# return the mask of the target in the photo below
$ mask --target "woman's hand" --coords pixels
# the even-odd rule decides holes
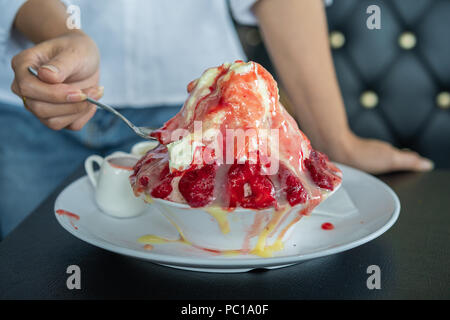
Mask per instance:
[[[331,159],[374,174],[378,174],[396,171],[427,171],[432,170],[434,166],[432,161],[422,157],[418,153],[408,150],[401,150],[394,147],[388,143],[383,141],[372,139],[365,139],[357,136],[348,131],[342,138],[341,143],[334,144],[326,147],[324,151],[329,155]]]
[[[35,46],[20,53],[12,59],[12,67],[14,71],[15,77],[11,87],[12,91],[24,100],[25,107],[48,127],[55,130],[59,130],[65,128],[73,130],[80,130],[95,113],[97,107],[85,101],[87,96],[97,100],[103,96],[103,88],[98,86],[99,74],[99,52],[93,40],[81,31],[73,30],[52,39],[41,42]],[[29,73],[27,68],[30,66],[37,70],[39,79]]]

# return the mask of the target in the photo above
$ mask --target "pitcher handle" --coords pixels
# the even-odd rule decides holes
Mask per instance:
[[[102,165],[104,160],[105,159],[98,155],[91,155],[85,160],[84,164],[85,170],[91,182],[95,189],[97,187],[97,183],[98,175],[95,173],[93,165],[94,162],[98,164],[101,168]]]

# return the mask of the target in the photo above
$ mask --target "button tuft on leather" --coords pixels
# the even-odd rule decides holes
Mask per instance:
[[[345,43],[346,40],[344,35],[342,32],[335,30],[333,31],[331,31],[329,36],[330,44],[332,49],[339,49],[343,47]]]
[[[436,97],[436,103],[439,108],[444,109],[449,109],[450,107],[450,93],[446,91],[442,91],[444,92],[440,92]]]
[[[360,97],[360,103],[364,108],[369,109],[375,108],[378,104],[379,98],[378,100],[378,96],[374,91],[368,90],[362,93]]]
[[[409,50],[413,49],[416,45],[417,43],[417,39],[415,34],[411,32],[407,31],[405,31],[399,36],[398,41],[400,47],[405,50]]]

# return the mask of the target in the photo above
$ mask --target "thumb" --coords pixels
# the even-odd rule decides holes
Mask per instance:
[[[78,60],[76,56],[72,53],[67,50],[64,50],[58,54],[45,64],[40,66],[38,70],[38,75],[41,80],[48,83],[53,84],[62,83],[73,74],[75,70],[78,65]]]
[[[434,163],[430,160],[426,158],[422,157],[417,153],[412,151],[406,150],[400,150],[396,149],[394,154],[393,161],[393,165],[395,170],[402,170],[425,171],[431,171],[434,167]]]

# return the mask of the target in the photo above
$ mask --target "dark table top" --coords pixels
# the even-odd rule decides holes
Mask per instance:
[[[402,207],[399,219],[393,227],[377,239],[348,251],[276,270],[229,274],[203,273],[173,269],[109,252],[86,243],[76,238],[63,229],[56,221],[53,210],[54,201],[61,190],[71,182],[84,174],[81,167],[47,199],[14,231],[0,243],[0,299],[125,299],[129,298],[170,299],[372,299],[450,299],[450,170],[438,170],[428,173],[400,173],[379,177],[392,187],[399,197]],[[65,271],[69,265],[79,265],[81,270],[81,290],[68,290],[66,284],[69,275]],[[379,265],[381,272],[381,289],[369,290],[366,285],[368,275],[367,267],[371,265]]]

